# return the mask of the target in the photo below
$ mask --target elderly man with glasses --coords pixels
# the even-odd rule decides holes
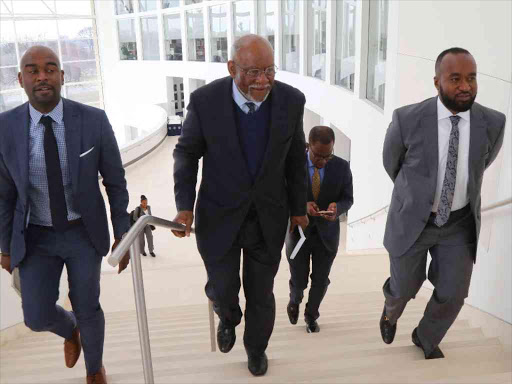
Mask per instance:
[[[307,288],[310,269],[310,259],[312,265],[311,284],[308,301],[305,307],[304,316],[307,333],[316,333],[321,330],[316,320],[320,317],[319,308],[330,282],[329,277],[330,270],[337,253],[339,243],[340,231],[339,216],[349,210],[353,203],[353,195],[352,176],[348,162],[334,155],[335,134],[331,128],[323,126],[316,126],[310,131],[306,163],[309,173],[307,212],[309,217],[309,225],[305,232],[306,240],[295,257],[291,259],[292,253],[300,238],[297,228],[286,236],[286,253],[290,267],[291,277],[289,282],[290,292],[290,299],[287,309],[290,322],[296,325],[299,314],[299,307],[304,295],[303,291]]]
[[[289,220],[293,230],[298,224],[305,229],[308,223],[306,212],[307,183],[305,163],[303,120],[305,96],[295,88],[275,80],[274,54],[269,41],[255,35],[247,35],[234,42],[228,67],[230,76],[212,82],[192,93],[182,134],[174,151],[174,167],[175,195],[178,214],[175,220],[187,226],[186,234],[174,233],[179,237],[188,235],[194,218],[193,211],[195,204],[197,245],[207,271],[206,295],[212,300],[220,320],[217,332],[217,341],[221,352],[228,353],[236,342],[235,327],[241,322],[242,314],[239,303],[241,251],[243,250],[243,283],[246,300],[244,345],[248,355],[248,370],[255,376],[264,375],[269,367],[265,351],[272,333],[275,319],[274,279],[278,269]],[[198,162],[202,158],[202,178],[196,202],[196,189]]]

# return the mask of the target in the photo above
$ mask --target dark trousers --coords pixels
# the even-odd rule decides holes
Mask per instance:
[[[255,210],[251,210],[242,225],[234,244],[225,256],[219,262],[209,263],[205,260],[208,279],[205,289],[207,295],[214,304],[214,310],[225,325],[235,327],[241,322],[242,312],[239,305],[240,273],[241,250],[243,250],[243,286],[246,299],[244,344],[247,349],[255,353],[261,353],[266,349],[273,330],[275,319],[275,300],[273,292],[274,279],[279,267],[280,254],[270,254],[266,247],[257,214]]]
[[[87,374],[93,374],[101,369],[103,350],[105,321],[103,312],[99,302],[100,286],[101,257],[94,248],[83,225],[79,225],[61,233],[42,227],[30,225],[27,230],[26,242],[27,246],[26,257],[19,266],[24,322],[30,329],[37,332],[48,331],[67,339],[71,338],[74,327],[79,326]],[[59,284],[64,264],[67,270],[69,289],[69,296],[74,312],[66,311],[56,303],[59,297]]]
[[[336,254],[327,250],[322,241],[315,226],[309,235],[294,259],[292,260],[288,257],[291,275],[289,282],[290,292],[290,302],[297,304],[301,303],[304,295],[303,291],[308,287],[308,277],[310,270],[310,259],[312,264],[311,283],[311,287],[309,291],[309,295],[304,314],[307,321],[314,321],[320,317],[319,308],[330,284],[329,275]]]
[[[396,323],[403,312],[408,301],[415,297],[426,278],[427,251],[432,258],[428,273],[428,278],[435,288],[425,310],[424,315],[419,324],[417,334],[428,354],[439,344],[458,315],[468,294],[476,249],[475,223],[469,205],[462,209],[452,212],[447,223],[440,228],[434,224],[435,214],[431,215],[425,228],[416,242],[405,254],[398,257],[390,256],[391,277],[385,282],[383,289],[385,297],[386,314],[392,324]]]

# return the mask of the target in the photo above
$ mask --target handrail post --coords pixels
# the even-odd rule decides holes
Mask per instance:
[[[210,328],[211,348],[211,352],[215,352],[216,350],[215,326],[214,312],[213,309],[213,303],[210,299],[208,301],[209,320]]]
[[[154,384],[154,380],[149,335],[149,329],[148,325],[144,291],[142,271],[140,255],[140,244],[137,238],[130,247],[130,258],[132,265],[132,274],[135,300],[141,349],[143,369],[145,382],[147,384]]]

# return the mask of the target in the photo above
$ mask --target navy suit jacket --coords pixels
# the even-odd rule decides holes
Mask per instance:
[[[110,247],[110,242],[105,204],[99,188],[98,171],[102,176],[110,204],[111,218],[116,239],[129,230],[129,218],[127,207],[129,199],[119,150],[112,128],[104,111],[63,98],[63,104],[66,146],[72,183],[73,200],[92,243],[99,255],[106,255]],[[15,268],[23,259],[26,251],[25,230],[29,222],[30,207],[28,197],[29,183],[28,166],[30,116],[28,102],[13,109],[0,114],[0,250],[11,255],[11,268]]]
[[[336,202],[337,206],[337,219],[342,214],[347,212],[353,204],[353,187],[351,170],[348,162],[340,157],[335,156],[325,165],[325,171],[317,203],[320,210],[327,210],[330,203]],[[332,222],[320,217],[308,216],[310,223],[304,233],[307,239],[313,227],[316,226],[320,238],[326,249],[330,252],[336,254],[338,250],[340,233],[340,221],[336,220]],[[296,228],[292,234],[288,233],[286,239],[286,253],[289,258],[300,237],[298,230]],[[312,190],[311,181],[308,173],[308,201],[314,201]]]
[[[305,141],[303,129],[304,95],[298,90],[276,80],[269,96],[271,111],[269,138],[262,164],[254,183],[249,172],[237,131],[235,113],[236,106],[232,97],[232,77],[225,77],[200,88],[191,94],[188,112],[181,135],[174,151],[174,166],[175,196],[177,209],[192,211],[196,200],[196,185],[199,159],[202,158],[202,179],[197,198],[195,226],[198,249],[206,263],[213,263],[221,259],[233,244],[251,205],[256,207],[266,246],[270,254],[280,257],[289,216],[300,216],[306,214],[307,183],[305,161]]]

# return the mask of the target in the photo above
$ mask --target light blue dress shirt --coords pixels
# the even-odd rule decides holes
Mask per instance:
[[[247,102],[251,102],[255,104],[255,111],[257,111],[260,107],[263,102],[257,102],[249,100],[247,100],[243,94],[240,92],[233,79],[233,86],[232,84],[233,94],[233,99],[235,102],[244,113],[248,114],[249,112],[249,108],[246,104]]]

